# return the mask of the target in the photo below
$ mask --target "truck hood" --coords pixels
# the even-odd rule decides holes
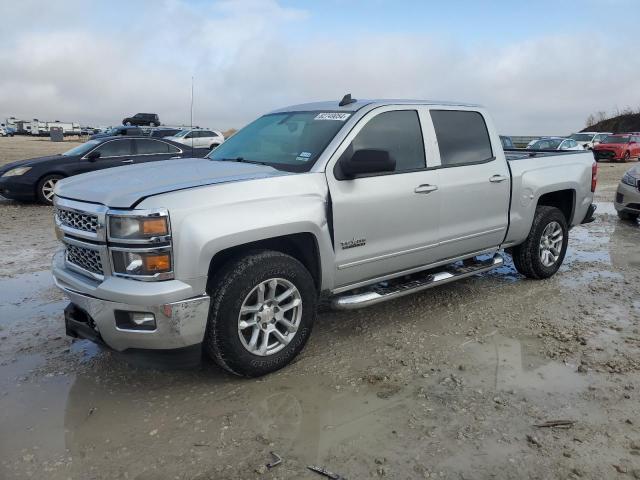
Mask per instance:
[[[115,208],[130,208],[140,200],[147,197],[163,193],[206,185],[250,180],[291,174],[267,166],[227,161],[215,161],[199,158],[185,158],[118,167],[70,177],[57,183],[55,190],[57,196],[75,200],[101,204]]]

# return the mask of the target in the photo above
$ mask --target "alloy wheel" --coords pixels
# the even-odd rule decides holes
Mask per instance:
[[[542,264],[546,267],[550,267],[554,265],[560,256],[563,240],[563,233],[561,225],[555,221],[551,221],[545,228],[540,239],[539,250],[539,257]]]
[[[296,286],[288,280],[281,278],[271,278],[255,286],[243,301],[238,318],[238,334],[244,348],[254,355],[263,356],[272,355],[282,350],[292,341],[296,334],[302,318],[302,297]]]

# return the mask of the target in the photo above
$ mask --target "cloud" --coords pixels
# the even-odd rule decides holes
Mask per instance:
[[[619,62],[619,52],[629,52],[625,46],[598,34],[546,35],[504,45],[468,43],[421,34],[367,31],[331,33],[331,29],[305,31],[311,15],[302,9],[285,7],[274,0],[226,1],[214,3],[173,1],[145,2],[89,12],[67,1],[50,8],[50,3],[11,2],[20,8],[0,10],[8,26],[0,35],[0,86],[0,114],[107,125],[118,123],[123,117],[139,111],[158,112],[165,123],[188,123],[191,75],[195,77],[195,123],[221,129],[240,126],[264,112],[287,104],[339,98],[348,91],[360,98],[428,98],[482,103],[490,109],[501,132],[508,134],[562,134],[581,129],[589,112],[640,105],[640,92],[637,87],[640,62],[631,55]],[[46,29],[32,21],[35,15],[48,20]]]

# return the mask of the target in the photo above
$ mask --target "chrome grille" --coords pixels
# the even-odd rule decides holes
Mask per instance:
[[[66,248],[66,261],[94,274],[103,275],[103,267],[99,251],[73,245],[67,243]]]
[[[98,219],[97,215],[90,214],[61,209],[57,209],[56,214],[58,219],[61,224],[78,230],[89,232],[96,233],[98,228]]]

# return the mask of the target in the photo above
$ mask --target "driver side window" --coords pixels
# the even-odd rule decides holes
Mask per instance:
[[[112,140],[105,143],[96,149],[100,154],[100,158],[123,156],[132,155],[132,145],[131,140],[127,139],[121,140]]]
[[[396,166],[394,173],[399,173],[422,169],[426,167],[424,144],[417,110],[405,110],[403,111],[391,111],[382,113],[371,119],[360,131],[353,140],[345,153],[350,155],[359,150],[383,150],[388,152],[391,159],[395,160]]]

